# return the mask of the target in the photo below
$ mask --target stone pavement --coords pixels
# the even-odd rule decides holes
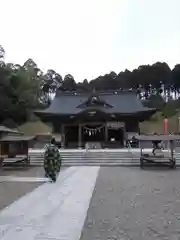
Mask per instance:
[[[48,182],[50,181],[46,178],[40,177],[26,177],[10,176],[0,176],[0,182],[25,182],[23,183],[28,182],[36,182],[41,183]]]
[[[128,167],[72,167],[62,171],[56,183],[45,183],[0,212],[0,240],[22,239],[31,240],[134,240],[180,240],[180,184],[179,177],[180,173],[179,169],[174,170],[157,168],[151,168],[144,170],[138,168]],[[35,181],[28,176],[28,181]],[[18,184],[23,184],[20,180]]]
[[[64,170],[60,175],[56,183],[46,183],[36,189],[18,200],[11,205],[0,212],[0,239],[3,240],[21,239],[32,240],[44,239],[78,240],[80,236],[93,190],[95,185],[99,169],[99,167],[71,167],[71,168]]]

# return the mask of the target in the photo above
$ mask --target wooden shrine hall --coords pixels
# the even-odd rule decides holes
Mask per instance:
[[[11,166],[18,163],[27,165],[31,164],[30,163],[29,151],[28,153],[29,147],[35,146],[34,145],[34,144],[36,137],[34,136],[26,136],[22,133],[17,130],[10,129],[4,126],[0,126],[0,168],[4,166]]]
[[[59,90],[51,104],[47,109],[34,112],[45,122],[52,123],[53,127],[53,134],[61,134],[61,148],[84,148],[87,143],[92,143],[97,142],[101,144],[101,147],[123,147],[128,134],[129,133],[139,133],[139,122],[149,119],[156,110],[145,107],[144,106],[138,97],[136,92],[132,91],[110,91],[86,93],[70,92],[64,92]]]

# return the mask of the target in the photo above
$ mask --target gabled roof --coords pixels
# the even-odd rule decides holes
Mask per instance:
[[[137,96],[136,92],[132,91],[107,91],[105,92],[96,92],[96,97],[98,94],[98,101],[105,104],[101,106],[98,104],[91,105],[90,107],[98,110],[99,109],[105,112],[105,113],[114,114],[133,114],[143,112],[153,111],[155,112],[157,110],[144,107],[141,101]],[[36,111],[35,113],[39,115],[74,115],[78,114],[83,111],[85,110],[79,107],[82,106],[88,103],[88,100],[94,95],[87,93],[65,92],[61,92],[59,91],[56,95],[49,108],[46,109],[41,111]],[[87,109],[89,107],[87,104]],[[107,107],[107,105],[109,106],[111,107]]]
[[[26,141],[30,141],[35,139],[35,136],[18,136],[12,135],[8,135],[3,137],[0,139],[0,142],[17,142]]]
[[[2,132],[6,133],[4,132],[9,133],[21,133],[17,130],[11,129],[6,127],[2,125],[0,125],[0,132]]]
[[[173,141],[180,140],[180,135],[139,135],[135,137],[137,138],[136,139],[140,141]]]
[[[83,108],[81,109],[88,108],[99,107],[104,108],[109,107],[113,107],[104,100],[100,98],[100,96],[96,94],[92,94],[87,100],[78,106],[76,107],[79,108]]]

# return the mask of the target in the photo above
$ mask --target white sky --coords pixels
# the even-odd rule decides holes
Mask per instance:
[[[28,58],[32,58],[42,70],[53,69],[60,73],[63,76],[68,73],[72,74],[76,81],[81,81],[86,78],[90,80],[102,74],[108,73],[112,70],[118,73],[127,68],[131,70],[143,64],[151,64],[158,61],[166,61],[172,68],[176,63],[180,63],[180,0],[50,0],[0,0],[0,44],[6,49],[6,61],[16,63],[23,64]]]

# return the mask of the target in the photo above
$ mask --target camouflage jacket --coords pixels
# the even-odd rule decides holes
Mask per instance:
[[[60,171],[61,163],[61,157],[59,152],[58,147],[52,144],[50,144],[46,146],[44,157],[44,169],[47,170],[55,171],[59,172]]]

